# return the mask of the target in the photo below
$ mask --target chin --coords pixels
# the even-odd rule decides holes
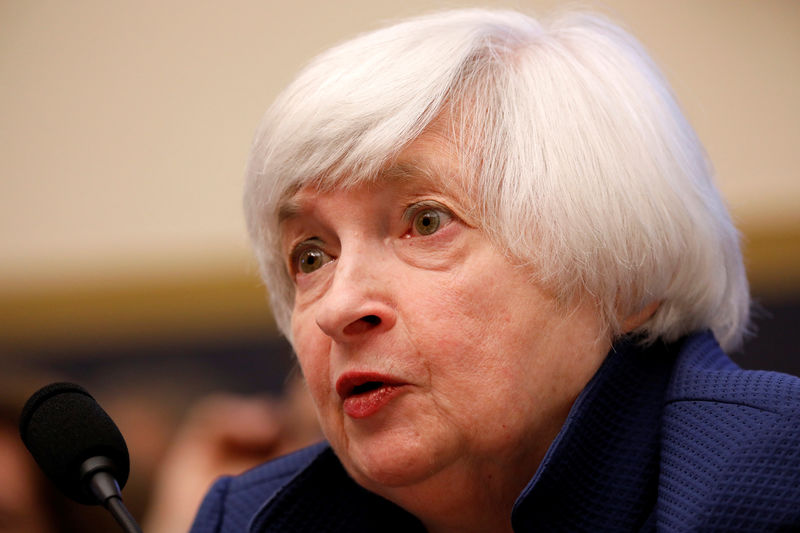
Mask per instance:
[[[440,468],[431,447],[419,441],[419,435],[414,432],[414,438],[398,434],[396,430],[371,435],[366,438],[348,439],[347,450],[334,449],[351,477],[364,487],[379,493],[381,488],[394,488],[415,485],[429,478]]]

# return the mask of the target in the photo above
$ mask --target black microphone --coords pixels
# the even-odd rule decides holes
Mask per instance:
[[[101,504],[110,511],[123,530],[129,533],[141,533],[141,530],[122,502],[120,490],[128,480],[130,466],[128,450],[122,435],[110,417],[84,388],[72,383],[54,383],[44,387],[32,395],[23,408],[20,418],[20,433],[23,442],[43,471],[65,495],[81,504]]]

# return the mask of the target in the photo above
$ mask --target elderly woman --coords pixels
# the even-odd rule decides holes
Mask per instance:
[[[199,512],[193,531],[430,531],[766,530],[800,524],[800,381],[784,375],[740,371],[722,351],[738,346],[748,321],[749,295],[736,232],[716,189],[703,150],[661,75],[638,43],[623,30],[596,16],[568,14],[545,24],[517,13],[467,10],[419,18],[368,34],[326,52],[311,63],[276,101],[263,120],[252,151],[245,194],[246,216],[279,327],[293,344],[327,441],[215,485]]]

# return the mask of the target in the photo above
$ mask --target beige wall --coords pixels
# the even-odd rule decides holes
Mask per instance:
[[[0,0],[0,297],[6,318],[15,314],[13,306],[31,305],[32,295],[47,308],[47,295],[78,290],[136,291],[139,285],[166,287],[212,279],[217,283],[253,273],[240,210],[242,172],[251,135],[263,110],[305,61],[331,44],[390,19],[439,8],[470,4],[459,2],[357,0],[276,2],[237,0],[222,2],[186,0],[111,2],[105,0],[49,1]],[[794,243],[800,227],[800,103],[800,3],[792,0],[675,0],[669,1],[609,0],[582,4],[603,10],[628,26],[643,41],[666,72],[717,167],[719,184],[739,221],[752,235],[781,233]],[[550,1],[486,2],[481,5],[515,7],[542,12],[559,3]],[[787,275],[800,270],[798,257]]]

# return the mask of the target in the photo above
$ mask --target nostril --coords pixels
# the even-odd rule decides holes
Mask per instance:
[[[355,335],[365,333],[382,323],[382,319],[376,315],[366,315],[344,327],[343,333],[347,335]]]
[[[363,317],[360,319],[372,325],[376,325],[380,324],[381,320],[379,316],[373,315],[367,315]]]

